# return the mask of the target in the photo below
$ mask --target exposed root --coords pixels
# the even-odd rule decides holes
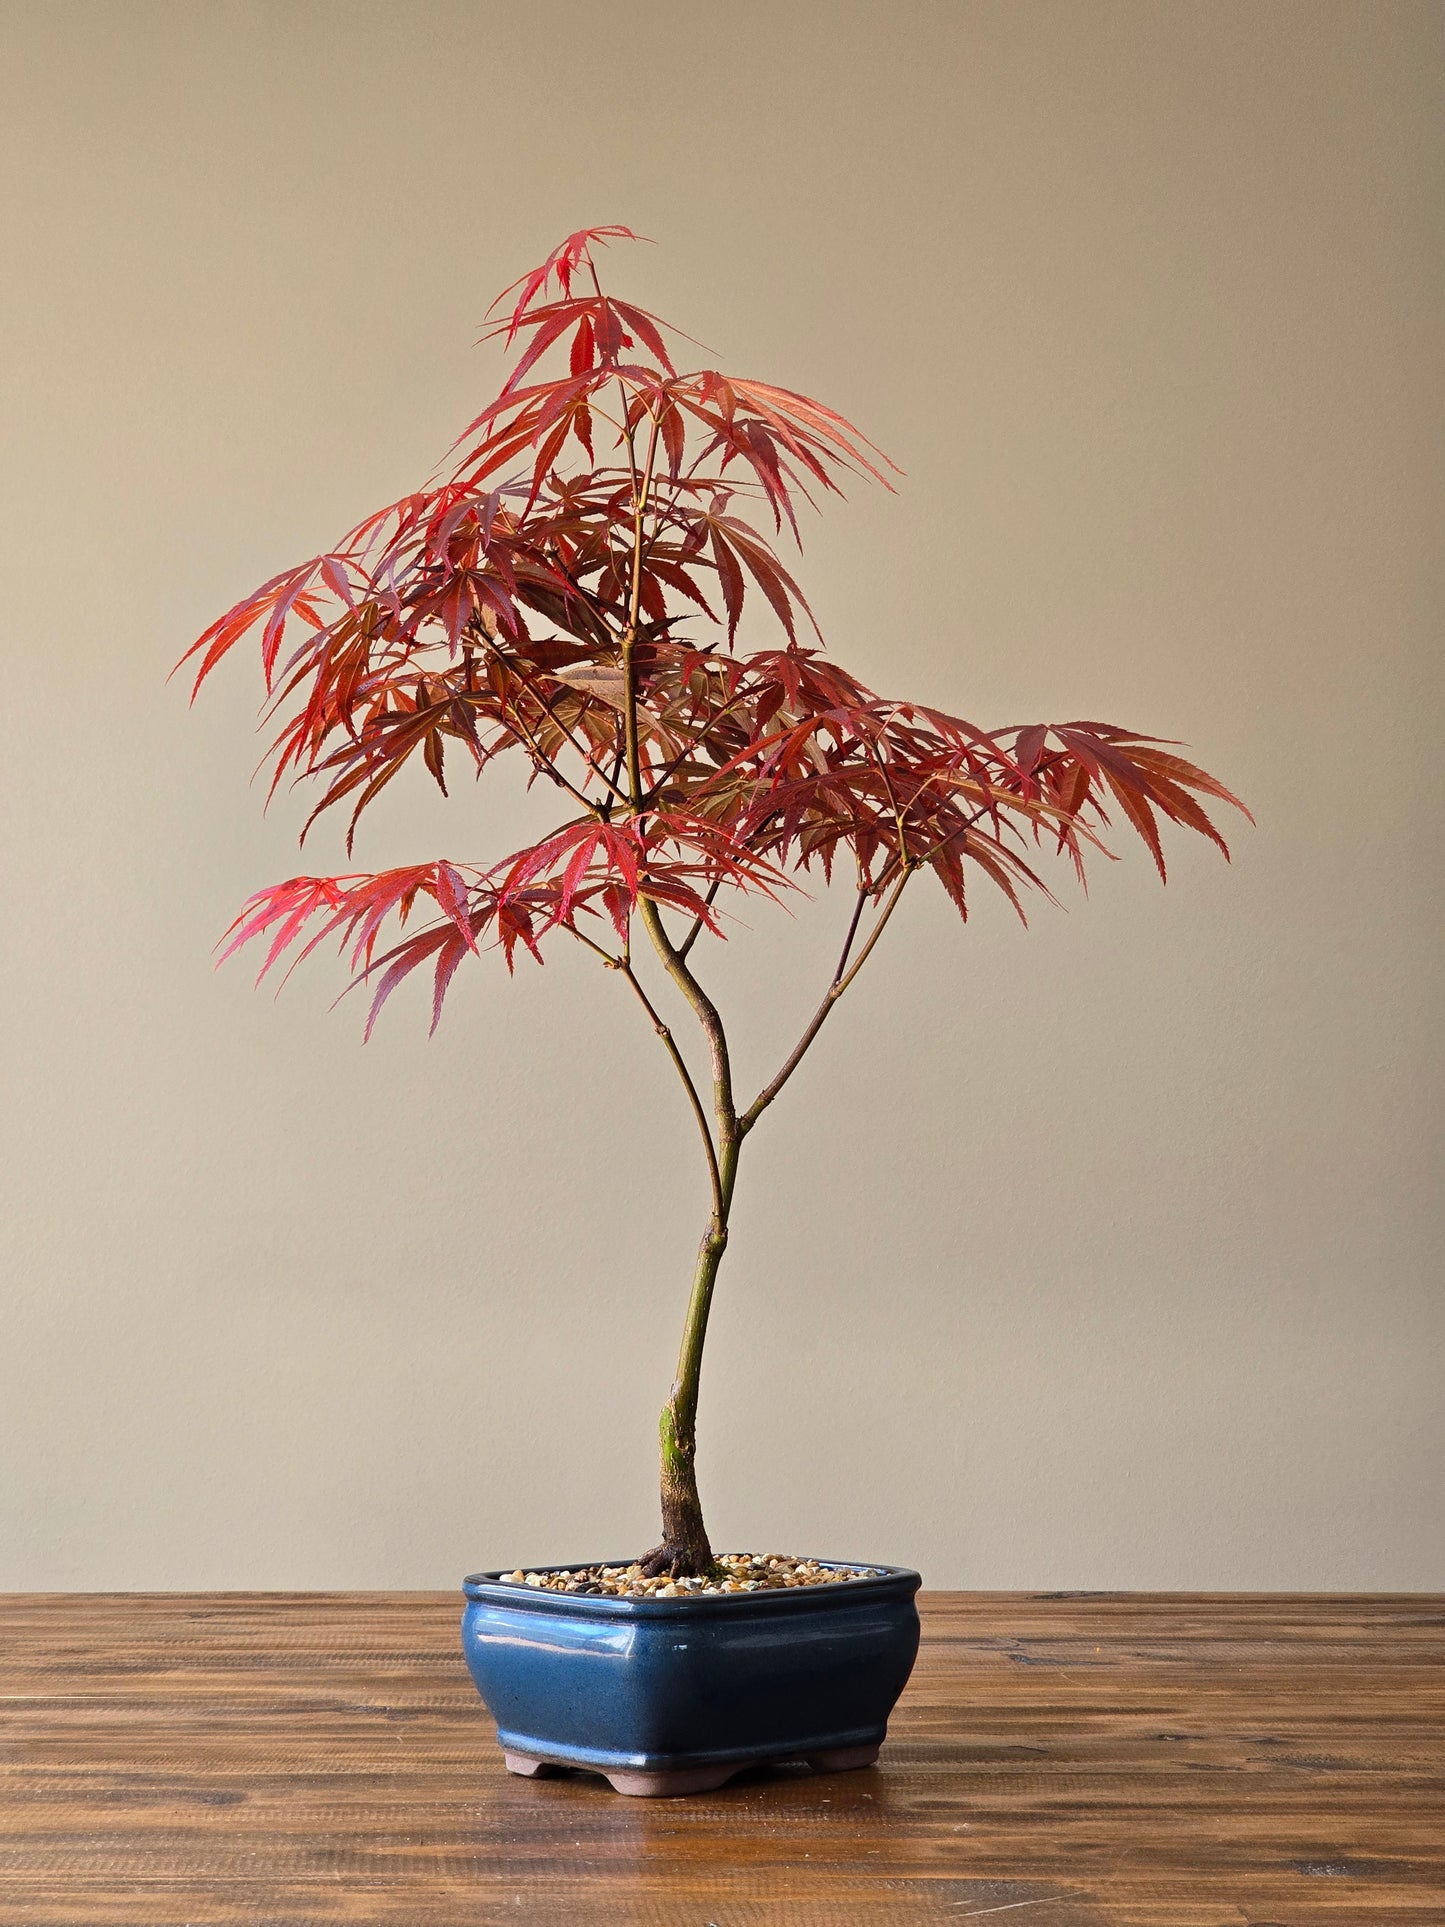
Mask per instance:
[[[664,1543],[639,1556],[638,1563],[645,1578],[667,1576],[673,1579],[690,1578],[710,1579],[720,1575],[709,1546],[704,1549]]]

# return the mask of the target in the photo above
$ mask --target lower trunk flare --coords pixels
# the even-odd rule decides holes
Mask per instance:
[[[676,1394],[663,1409],[660,1422],[662,1472],[661,1499],[663,1537],[661,1543],[639,1559],[645,1577],[706,1578],[713,1576],[716,1564],[704,1520],[695,1478],[695,1444],[690,1423],[679,1422]]]
[[[654,1578],[666,1575],[673,1579],[691,1578],[708,1579],[715,1575],[715,1561],[705,1536],[701,1547],[663,1544],[641,1555],[639,1562],[644,1577]]]

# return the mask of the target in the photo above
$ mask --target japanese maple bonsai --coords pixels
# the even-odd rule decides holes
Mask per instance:
[[[495,330],[516,357],[502,391],[463,431],[440,478],[367,517],[333,549],[275,576],[210,626],[194,645],[198,687],[239,640],[257,631],[275,735],[273,787],[289,776],[321,783],[314,812],[348,807],[347,855],[359,817],[413,758],[441,789],[510,753],[555,788],[562,819],[549,836],[499,861],[434,860],[377,873],[294,877],[255,894],[228,933],[228,948],[268,939],[261,973],[336,936],[372,993],[366,1033],[398,984],[425,965],[431,973],[433,1030],[457,966],[495,945],[509,966],[561,937],[579,943],[622,982],[674,1067],[701,1143],[711,1197],[686,1310],[677,1374],[661,1416],[661,1542],[642,1559],[646,1574],[704,1578],[716,1569],[696,1479],[696,1425],[703,1346],[745,1146],[879,943],[913,878],[927,870],[965,917],[970,874],[1000,888],[1019,911],[1042,851],[1067,857],[1080,877],[1117,811],[1144,840],[1163,878],[1159,817],[1225,844],[1197,798],[1238,799],[1160,740],[1094,721],[986,730],[921,703],[880,698],[826,655],[803,593],[758,521],[798,538],[797,507],[852,474],[884,483],[891,464],[839,413],[788,389],[707,369],[679,371],[667,323],[602,289],[596,265],[603,244],[636,236],[615,226],[578,231],[504,294]],[[853,890],[838,962],[794,1048],[756,1096],[735,1090],[726,1025],[699,968],[703,945],[726,937],[725,905],[743,893],[772,898],[842,864]],[[712,1074],[704,1096],[643,959],[664,975],[702,1035]],[[783,633],[772,646],[741,653],[737,636],[753,590]]]

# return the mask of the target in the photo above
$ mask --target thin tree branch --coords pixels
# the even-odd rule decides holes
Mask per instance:
[[[915,867],[905,859],[899,875],[861,952],[851,968],[844,969],[866,895],[861,891],[839,970],[803,1035],[777,1074],[738,1119],[739,1134],[746,1135],[786,1084],[818,1034],[839,999],[846,991],[866,963],[888,922]]]
[[[695,918],[684,940],[676,948],[679,960],[684,960],[704,925],[705,917],[700,912]],[[724,879],[721,873],[709,887],[704,900],[707,909],[711,909],[722,886]]]
[[[857,898],[838,963],[831,983],[837,984],[843,976],[860,923],[864,907],[873,889],[861,882],[858,887]]]
[[[602,961],[607,968],[622,974],[635,992],[681,1079],[703,1140],[715,1214],[724,1211],[724,1186],[706,1113],[694,1081],[669,1027],[648,996],[631,965],[629,941],[623,956],[617,956],[573,925],[573,934]]]
[[[729,1055],[721,1017],[667,934],[658,906],[645,896],[638,896],[637,909],[660,960],[693,1009],[707,1039],[713,1063],[715,1123],[723,1166],[730,1176],[724,1184],[710,1131],[706,1132],[710,1169],[715,1188],[715,1221],[720,1231],[725,1224],[736,1160],[737,1134]],[[627,436],[629,464],[633,479],[634,532],[629,620],[623,646],[625,716],[628,782],[634,812],[640,817],[644,804],[638,744],[637,707],[632,654],[640,614],[644,527],[660,432],[658,418],[653,414],[644,469],[638,476],[634,432],[629,425]],[[661,1029],[670,1048],[677,1049],[665,1025]]]
[[[599,805],[574,786],[545,754],[519,717],[504,719],[506,727],[510,728],[532,755],[538,772],[547,774],[557,785],[563,788],[594,817],[600,815]]]
[[[683,942],[676,947],[679,958],[684,959],[704,926],[705,918],[700,913],[692,923]],[[762,819],[745,840],[745,847],[755,848],[759,837],[778,814],[775,810]],[[710,886],[704,900],[707,907],[711,908],[723,884],[727,879],[720,874]]]
[[[686,748],[660,771],[651,785],[644,800],[648,806],[656,799],[661,790],[681,766],[697,753],[730,711],[746,703],[749,693],[741,690],[709,717],[705,730],[689,739]],[[699,787],[698,794],[706,793],[706,781]]]
[[[836,1003],[857,977],[881,936],[911,875],[958,837],[963,836],[996,805],[991,799],[978,807],[969,818],[917,857],[908,857],[901,847],[892,860],[899,865],[899,875],[859,956],[849,969],[848,960],[857,934],[865,902],[881,888],[889,875],[887,867],[871,890],[861,885],[834,978],[807,1028],[779,1072],[738,1119],[739,1134],[745,1135],[786,1084],[826,1021]]]
[[[737,1123],[733,1097],[729,1054],[721,1016],[669,936],[656,903],[640,895],[637,909],[661,962],[695,1012],[709,1044],[714,1071],[714,1112],[720,1147],[731,1170]],[[660,432],[657,417],[653,415],[643,473],[638,477],[633,432],[628,433],[629,461],[634,478],[634,536],[629,623],[624,652],[628,776],[634,811],[640,816],[645,805],[639,764],[636,693],[632,669],[632,648],[640,612],[644,524]]]
[[[568,926],[575,937],[598,956],[608,969],[619,970],[625,967],[626,958],[619,958],[574,925]]]
[[[659,434],[658,420],[653,416],[645,469],[640,481],[634,481],[634,534],[629,618],[622,645],[628,782],[633,809],[640,811],[642,802],[636,691],[633,656],[640,611],[642,575],[643,529]],[[633,431],[628,431],[629,462],[635,478],[636,468]]]
[[[733,1096],[730,1060],[725,1030],[719,1012],[666,932],[657,905],[645,897],[638,897],[638,911],[654,947],[667,972],[692,1007],[707,1040],[713,1064],[714,1112],[720,1146],[725,1156],[738,1139],[738,1123]]]
[[[620,969],[641,1002],[664,1045],[685,1087],[705,1148],[715,1216],[721,1218],[726,1208],[724,1188],[715,1146],[704,1108],[695,1084],[669,1027],[651,1002],[630,963],[620,962],[614,966]]]
[[[525,671],[488,636],[486,645],[508,672],[516,678],[589,769],[608,789],[618,801],[627,801],[626,795],[596,762],[561,719],[556,716],[544,694],[537,689]],[[596,814],[596,805],[573,787],[535,742],[518,716],[515,733],[521,733],[526,744],[550,774]],[[502,717],[503,726],[510,726],[506,718]]]

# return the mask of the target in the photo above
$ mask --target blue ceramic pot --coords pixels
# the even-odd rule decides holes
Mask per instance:
[[[872,1764],[916,1656],[920,1627],[914,1599],[921,1577],[910,1569],[883,1566],[867,1579],[753,1593],[637,1598],[564,1594],[502,1582],[500,1573],[475,1574],[464,1581],[463,1645],[471,1676],[497,1723],[498,1737],[511,1771],[533,1775],[558,1766],[601,1771],[620,1792],[647,1794],[701,1792],[756,1764],[803,1760],[824,1770]]]

